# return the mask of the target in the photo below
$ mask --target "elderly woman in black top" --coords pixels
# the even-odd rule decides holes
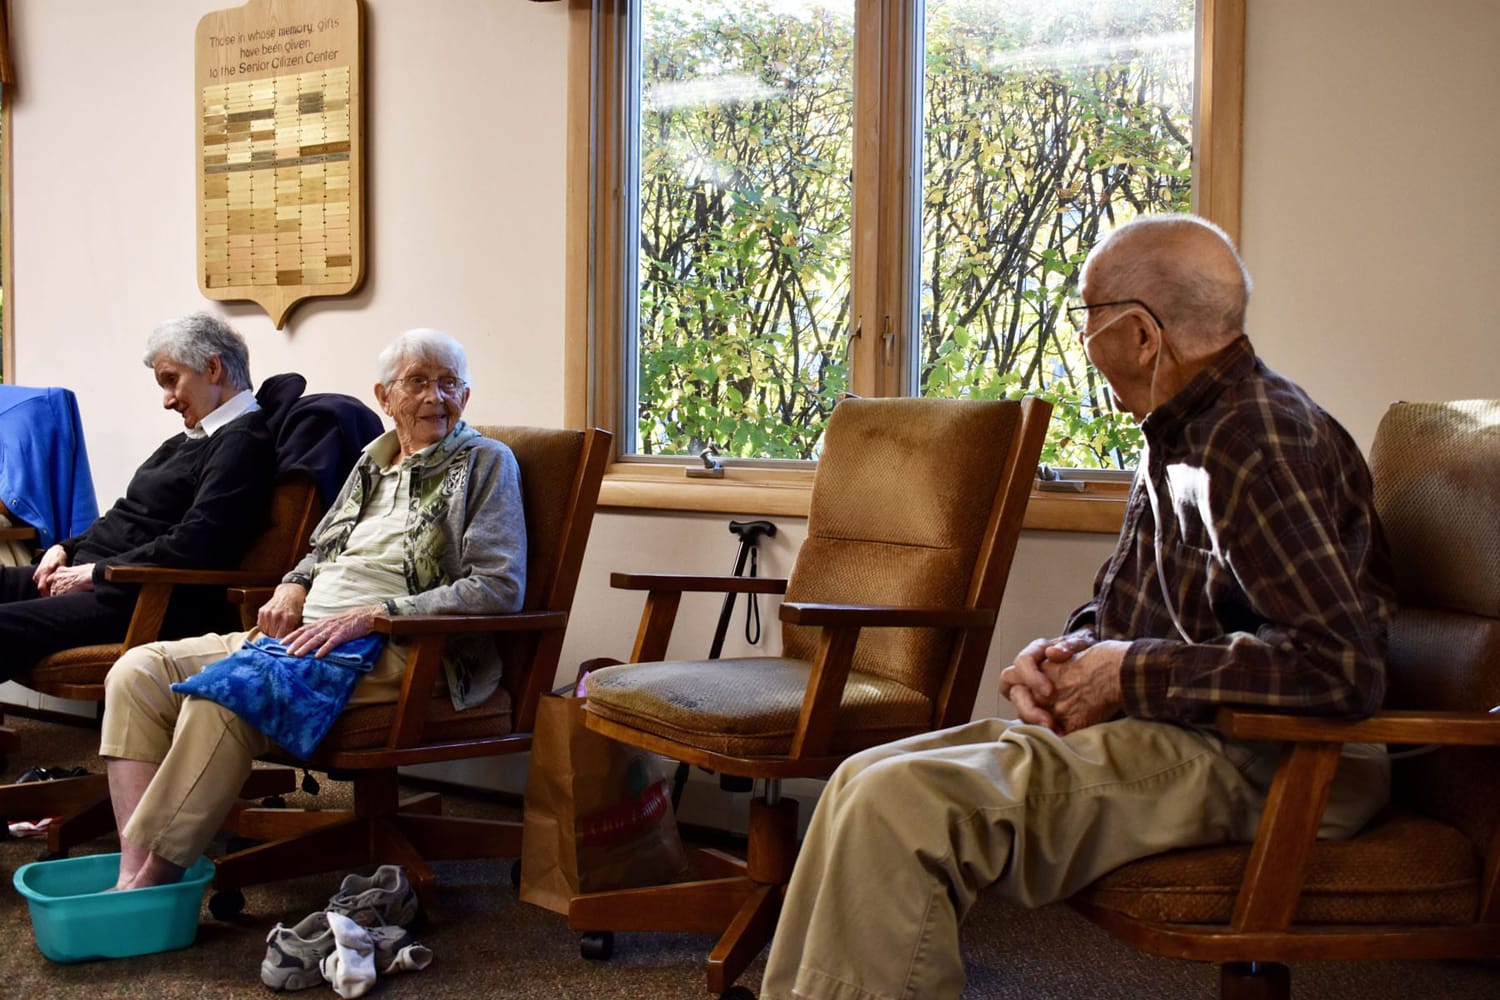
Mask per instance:
[[[136,587],[113,585],[103,578],[107,565],[132,564],[201,569],[235,566],[261,524],[271,484],[273,444],[251,389],[247,347],[242,337],[215,316],[201,313],[166,323],[150,336],[144,358],[163,393],[163,407],[181,414],[185,430],[164,442],[134,474],[123,497],[82,533],[49,546],[34,567],[0,567],[0,681],[16,676],[50,653],[73,646],[120,641],[131,617]]]

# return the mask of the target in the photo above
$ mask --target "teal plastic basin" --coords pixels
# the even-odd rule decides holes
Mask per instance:
[[[26,864],[14,872],[14,886],[27,900],[35,938],[40,951],[51,961],[64,963],[156,953],[188,947],[195,940],[203,892],[214,873],[214,863],[205,856],[188,869],[180,883],[119,892],[109,892],[118,879],[120,854],[113,853]]]

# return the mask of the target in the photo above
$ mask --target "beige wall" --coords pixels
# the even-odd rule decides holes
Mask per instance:
[[[1243,251],[1257,285],[1250,312],[1251,331],[1268,363],[1298,380],[1368,447],[1381,414],[1392,400],[1492,397],[1500,393],[1500,337],[1495,336],[1496,277],[1500,272],[1500,187],[1495,181],[1500,141],[1492,122],[1500,108],[1500,4],[1482,0],[1250,0],[1247,30]]]
[[[1491,284],[1500,260],[1500,195],[1492,180],[1500,144],[1489,124],[1500,89],[1500,6],[1468,0],[1253,0],[1248,19],[1244,252],[1258,283],[1251,330],[1271,364],[1302,382],[1367,444],[1385,402],[1397,398],[1494,395],[1500,345],[1483,320],[1496,314]],[[254,306],[219,306],[249,338],[257,378],[285,370],[303,371],[314,389],[369,396],[372,357],[390,336],[416,324],[446,327],[468,344],[478,382],[469,415],[479,421],[557,424],[562,417],[565,5],[501,0],[366,0],[369,278],[359,295],[301,305],[279,333]],[[206,306],[195,287],[193,33],[200,15],[227,3],[165,0],[127,4],[69,0],[11,0],[20,85],[13,100],[16,376],[23,383],[68,385],[78,391],[101,504],[113,502],[139,459],[178,425],[163,411],[138,355],[146,332],[162,318]],[[615,568],[724,572],[735,550],[723,518],[608,512],[598,518],[563,664],[629,650],[639,599],[607,590],[605,574]],[[1029,533],[1023,538],[979,711],[997,708],[992,675],[1020,643],[1054,628],[1082,598],[1110,540],[1096,536]],[[693,656],[706,648],[717,603],[684,604],[686,631],[672,651]],[[768,574],[789,568],[802,527],[786,519],[765,560]]]

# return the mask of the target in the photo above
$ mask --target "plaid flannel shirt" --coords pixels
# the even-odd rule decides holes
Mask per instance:
[[[1266,368],[1243,337],[1226,349],[1182,391],[1147,416],[1142,425],[1146,447],[1132,488],[1119,544],[1095,580],[1095,598],[1069,618],[1068,631],[1091,626],[1099,638],[1130,641],[1121,676],[1125,711],[1132,716],[1188,722],[1209,722],[1220,705],[1262,706],[1295,713],[1363,717],[1377,711],[1384,697],[1386,640],[1393,599],[1388,554],[1373,503],[1369,469],[1349,434],[1296,385]]]

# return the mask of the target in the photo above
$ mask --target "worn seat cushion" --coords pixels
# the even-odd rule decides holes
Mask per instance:
[[[630,664],[603,668],[588,675],[588,709],[598,717],[707,751],[733,756],[770,757],[788,755],[812,669],[807,661],[776,657],[748,657],[731,659]],[[833,741],[834,752],[846,753],[929,729],[933,707],[929,698],[895,681],[851,671],[842,696],[838,728]]]
[[[1294,916],[1294,924],[1465,924],[1475,920],[1479,896],[1479,862],[1470,841],[1452,826],[1410,813],[1398,813],[1380,821],[1351,840],[1317,842],[1312,853],[1305,887]],[[1229,923],[1249,855],[1248,844],[1173,851],[1127,865],[1097,881],[1075,899],[1141,920],[1168,923]]]
[[[513,731],[512,703],[508,691],[503,687],[482,704],[462,711],[454,709],[445,684],[439,683],[428,703],[426,721],[421,740],[428,743],[505,736]],[[346,751],[378,748],[386,745],[396,713],[397,703],[353,706],[344,711],[321,743],[321,747]]]
[[[109,668],[126,650],[121,643],[108,643],[67,648],[50,654],[36,664],[30,672],[30,683],[38,689],[45,691],[49,684],[102,684]]]

